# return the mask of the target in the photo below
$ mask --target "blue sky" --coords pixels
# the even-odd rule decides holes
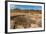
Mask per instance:
[[[11,4],[10,7],[12,9],[16,9],[17,8],[23,10],[27,9],[27,10],[31,9],[36,10],[41,10],[43,8],[41,6],[37,6],[27,5],[15,5]]]

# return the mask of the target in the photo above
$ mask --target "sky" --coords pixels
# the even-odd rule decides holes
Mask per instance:
[[[27,10],[31,9],[36,10],[41,10],[42,8],[42,6],[38,6],[26,5],[15,5],[11,4],[10,7],[12,9],[16,9],[17,8],[23,10],[27,9]]]

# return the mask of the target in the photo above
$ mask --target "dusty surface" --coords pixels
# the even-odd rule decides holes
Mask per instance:
[[[25,12],[27,13],[23,12],[19,11],[21,12],[12,12],[10,13],[11,17],[10,23],[11,29],[15,29],[19,28],[17,29],[22,28],[35,28],[42,27],[41,23],[42,25],[42,14],[41,13],[36,11],[37,12]]]

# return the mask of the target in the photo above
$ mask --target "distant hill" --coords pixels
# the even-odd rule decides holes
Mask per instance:
[[[34,9],[28,10],[23,10],[17,9],[13,9],[9,12],[21,12],[25,13],[34,12],[39,12],[41,15],[41,10],[32,10]]]

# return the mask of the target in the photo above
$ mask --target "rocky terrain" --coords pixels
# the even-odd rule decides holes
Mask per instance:
[[[10,21],[10,25],[11,27],[9,28],[14,29],[20,29],[23,28],[21,29],[28,28],[37,28],[42,27],[42,14],[41,13],[36,11],[37,12],[32,11],[34,12],[23,12],[20,11],[16,12],[11,12],[10,15],[11,13]]]

